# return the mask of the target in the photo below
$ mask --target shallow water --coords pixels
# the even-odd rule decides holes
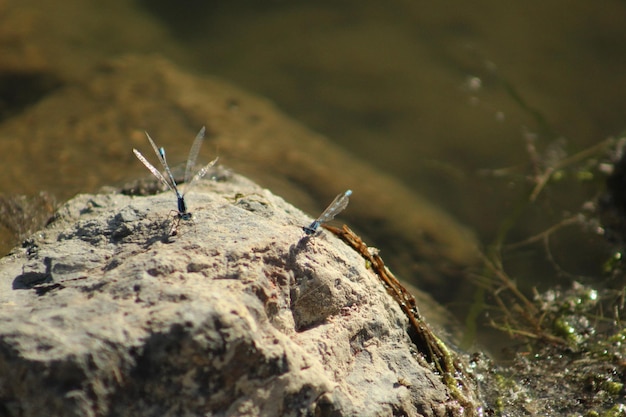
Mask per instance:
[[[459,1],[319,2],[185,2],[185,7],[166,1],[108,2],[106,6],[69,2],[59,4],[46,0],[27,1],[16,13],[26,22],[34,9],[38,18],[48,13],[46,26],[39,29],[59,38],[59,54],[76,58],[66,69],[78,74],[106,58],[129,52],[161,54],[193,72],[216,75],[273,100],[285,113],[331,138],[345,149],[394,176],[456,216],[462,222],[475,229],[483,243],[492,242],[533,185],[525,181],[531,160],[524,140],[535,135],[539,151],[576,153],[624,130],[626,42],[626,2],[563,0],[545,3],[476,1],[471,3]],[[28,160],[15,160],[10,154],[0,155],[2,166],[29,165],[32,176],[0,185],[6,194],[35,194],[43,188],[62,199],[145,173],[142,167],[125,153],[125,144],[79,144],[79,148],[59,150],[63,144],[36,143]],[[516,242],[545,229],[564,217],[563,212],[578,210],[581,202],[599,192],[601,180],[584,183],[574,180],[564,182],[517,218],[507,241]],[[596,276],[606,253],[604,246],[583,234],[565,236],[557,254],[573,277]],[[560,276],[561,283],[568,283],[572,276],[556,273],[541,246],[516,252],[510,261],[511,273],[532,285],[544,283],[546,277]],[[69,152],[112,160],[110,172],[90,173],[87,158],[83,166],[59,166],[51,173],[51,165],[34,162],[50,158],[50,152],[62,163]],[[516,174],[494,178],[494,169],[517,167]],[[154,132],[165,145],[169,140]],[[583,237],[592,241],[572,244]]]

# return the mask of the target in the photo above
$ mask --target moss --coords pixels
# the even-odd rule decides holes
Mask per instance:
[[[613,396],[618,396],[622,391],[624,387],[624,384],[620,382],[612,381],[605,381],[605,382],[601,384],[602,389],[603,389]]]
[[[626,407],[625,405],[620,403],[615,405],[604,413],[603,412],[602,417],[626,417]]]

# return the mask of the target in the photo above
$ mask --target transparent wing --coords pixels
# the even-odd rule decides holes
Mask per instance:
[[[323,212],[318,218],[317,221],[321,223],[327,222],[333,219],[335,216],[346,208],[349,202],[349,198],[352,193],[352,190],[348,190],[343,193],[339,194]]]
[[[196,136],[190,150],[188,157],[186,166],[184,179],[185,183],[193,182],[191,177],[191,173],[196,163],[196,160],[205,135],[206,127],[202,127]]]
[[[159,148],[158,147],[159,154],[159,158],[161,161],[170,180],[170,184],[172,189],[175,191],[176,195],[180,198],[181,196],[178,190],[176,182],[174,177],[167,163],[166,158],[165,150],[163,147]]]
[[[144,132],[148,139],[152,147],[164,170],[167,170],[167,164],[159,149],[156,145],[153,140],[148,133],[149,132]]]
[[[135,155],[157,179],[158,179],[170,189],[173,189],[171,185],[165,178],[158,169],[155,168],[138,150],[134,149],[133,150],[133,151]]]
[[[169,177],[170,182],[168,183],[168,187],[176,192],[177,195],[179,195],[176,182],[167,163],[166,158],[164,147],[158,148],[153,140],[147,132],[145,132],[150,144],[152,147],[168,177]]]
[[[210,168],[214,166],[217,162],[219,158],[220,157],[216,157],[216,158],[202,168],[190,181],[185,187],[185,192],[190,188],[193,183],[200,179],[204,177]]]

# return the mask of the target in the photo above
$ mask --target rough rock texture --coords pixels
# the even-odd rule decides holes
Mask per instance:
[[[172,192],[143,197],[116,194],[80,195],[63,206],[50,224],[0,262],[0,416],[193,416],[202,415],[285,416],[309,415],[324,416],[431,416],[460,415],[463,410],[415,349],[406,333],[406,318],[359,255],[327,231],[306,239],[300,227],[312,220],[290,204],[239,176],[223,172],[213,181],[202,181],[186,196],[193,220],[178,222],[171,212],[176,206]]]

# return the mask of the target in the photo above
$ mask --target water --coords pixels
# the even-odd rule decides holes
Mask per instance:
[[[474,202],[474,190],[464,193],[457,177],[473,174],[478,169],[498,168],[526,162],[522,134],[524,127],[538,132],[545,143],[563,135],[571,150],[581,149],[623,129],[624,85],[622,71],[626,56],[623,46],[626,35],[621,19],[626,8],[624,2],[604,2],[601,7],[582,1],[560,1],[537,5],[450,1],[436,3],[399,1],[382,4],[375,2],[280,2],[264,4],[242,1],[223,4],[190,1],[182,8],[166,1],[112,2],[105,8],[72,1],[63,6],[45,0],[25,2],[22,11],[28,18],[28,6],[51,16],[41,35],[58,36],[61,41],[83,34],[84,44],[58,46],[65,55],[85,57],[70,64],[76,73],[104,58],[127,52],[157,52],[170,57],[183,67],[220,76],[268,97],[293,117],[322,132],[352,152],[391,173],[443,205],[469,223],[481,223],[482,207]],[[44,181],[50,167],[45,165],[18,187],[2,183],[3,191],[33,193],[42,188],[66,197],[120,179],[119,165],[85,179]],[[112,159],[129,147],[125,142],[94,149],[91,143],[76,144],[76,152]],[[530,106],[541,114],[550,128],[549,132],[511,98],[505,83],[512,84]],[[61,16],[81,17],[73,30]],[[44,154],[42,145],[31,147],[31,157]],[[54,157],[71,160],[71,152],[65,151]],[[47,88],[30,81],[44,96]],[[31,160],[16,161],[11,157],[11,164],[28,164]],[[131,157],[122,166],[130,167]]]

